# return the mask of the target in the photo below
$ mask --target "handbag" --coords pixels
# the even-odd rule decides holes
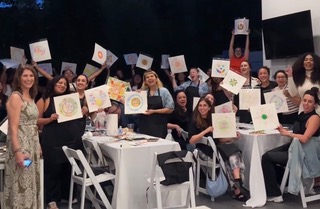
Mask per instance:
[[[226,175],[222,167],[222,166],[220,166],[220,170],[218,176],[215,180],[210,179],[208,175],[208,170],[206,173],[206,190],[209,195],[213,197],[218,197],[226,193],[227,190],[229,186],[228,182],[226,178]],[[215,156],[218,160],[220,164],[221,165],[221,164],[220,160],[215,152]]]

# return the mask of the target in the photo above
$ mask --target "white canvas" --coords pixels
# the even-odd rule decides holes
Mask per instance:
[[[125,54],[123,55],[126,63],[128,65],[134,65],[136,64],[138,59],[138,55],[135,53],[128,53],[130,54]]]
[[[230,100],[229,102],[227,102],[217,106],[215,106],[215,113],[232,113],[233,111],[233,104]]]
[[[236,126],[235,113],[213,113],[212,116],[213,134],[213,138],[229,138],[236,137]]]
[[[170,54],[162,54],[161,57],[161,69],[169,69],[170,68],[169,63],[169,59],[168,61],[169,55]]]
[[[199,68],[197,68],[199,71],[199,75],[200,79],[202,82],[206,82],[209,77],[206,73]]]
[[[102,65],[107,59],[107,50],[101,46],[99,44],[95,43],[94,52],[92,59],[94,61]]]
[[[132,114],[145,113],[148,107],[147,104],[147,91],[139,91],[141,92],[136,91],[134,92],[125,92],[125,114]]]
[[[264,96],[266,104],[271,103],[275,103],[275,107],[276,107],[278,113],[287,112],[289,111],[287,102],[286,97],[283,93],[283,91],[279,90],[278,91],[274,91],[266,93],[264,93]]]
[[[119,58],[115,55],[109,50],[107,50],[107,67],[110,68],[118,59]]]
[[[92,65],[88,64],[86,64],[85,69],[84,67],[83,74],[84,74],[88,77],[93,73],[97,71],[98,69],[98,68]]]
[[[139,55],[136,66],[145,70],[149,70],[151,68],[153,60],[154,59],[150,57],[143,54],[139,54]]]
[[[247,110],[251,108],[249,107],[260,105],[261,103],[261,90],[259,89],[241,89],[239,93],[239,109],[242,110]]]
[[[26,61],[24,49],[13,47],[11,45],[10,50],[11,59],[17,61],[19,63],[24,63],[25,65]]]
[[[87,102],[88,108],[90,113],[96,111],[100,108],[106,108],[111,106],[111,102],[107,91],[107,84],[86,90],[85,91],[85,97]]]
[[[49,75],[53,75],[53,73],[52,64],[50,63],[40,63],[42,64],[38,64],[38,68],[39,67],[49,74]],[[38,77],[43,77],[43,75],[38,72]]]
[[[170,67],[171,68],[171,72],[175,73],[174,74],[183,72],[187,72],[188,71],[187,68],[185,61],[184,55],[178,55],[180,56],[170,57],[168,58]]]
[[[1,124],[0,128],[0,132],[1,131],[6,135],[7,135],[8,127],[8,119],[7,119]]]
[[[235,20],[234,31],[235,35],[246,35],[248,34],[249,24],[249,19],[243,18],[239,19],[237,19]]]
[[[37,62],[46,61],[44,60],[49,60],[51,59],[51,55],[49,47],[48,42],[47,40],[44,40],[30,44],[29,45],[31,56],[33,61]]]
[[[54,103],[56,112],[59,116],[57,121],[59,123],[72,120],[78,119],[83,117],[81,109],[79,94],[77,93],[74,93],[70,94],[54,97]]]
[[[255,131],[266,130],[272,130],[278,127],[279,125],[279,121],[276,108],[274,103],[269,103],[271,104],[266,104],[262,105],[254,106],[250,108],[250,111]]]
[[[17,61],[10,59],[1,59],[0,61],[7,69],[11,68],[15,68],[19,66],[19,63]]]
[[[193,97],[193,111],[194,111],[200,99],[200,97]]]
[[[77,64],[76,63],[62,62],[61,71],[61,75],[63,72],[63,71],[67,70],[71,70],[75,75],[76,73]]]
[[[223,81],[220,84],[220,86],[233,93],[234,94],[238,94],[239,92],[246,80],[246,78],[230,70],[229,70]]]
[[[211,77],[221,77],[221,78],[225,77],[228,72],[230,68],[230,62],[231,61],[227,60],[214,59],[212,60]]]

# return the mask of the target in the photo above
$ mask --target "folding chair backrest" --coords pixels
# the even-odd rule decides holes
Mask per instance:
[[[91,164],[101,166],[101,165],[105,165],[107,164],[105,159],[97,142],[89,139],[83,139],[83,144],[88,153],[87,157],[87,161]]]
[[[75,159],[79,160],[78,159],[78,155],[73,151],[75,150],[70,149],[66,146],[62,146],[64,147],[62,148],[65,154],[69,161],[72,166],[73,171],[77,174],[75,175],[81,175],[82,173],[82,172],[76,160]]]

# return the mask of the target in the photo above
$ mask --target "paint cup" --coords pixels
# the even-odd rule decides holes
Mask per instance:
[[[128,132],[132,132],[130,133],[134,132],[134,124],[132,123],[128,124],[127,123]]]

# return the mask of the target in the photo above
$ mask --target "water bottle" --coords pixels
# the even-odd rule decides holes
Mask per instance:
[[[123,131],[122,126],[119,126],[118,133],[118,135],[122,135],[123,133]]]

